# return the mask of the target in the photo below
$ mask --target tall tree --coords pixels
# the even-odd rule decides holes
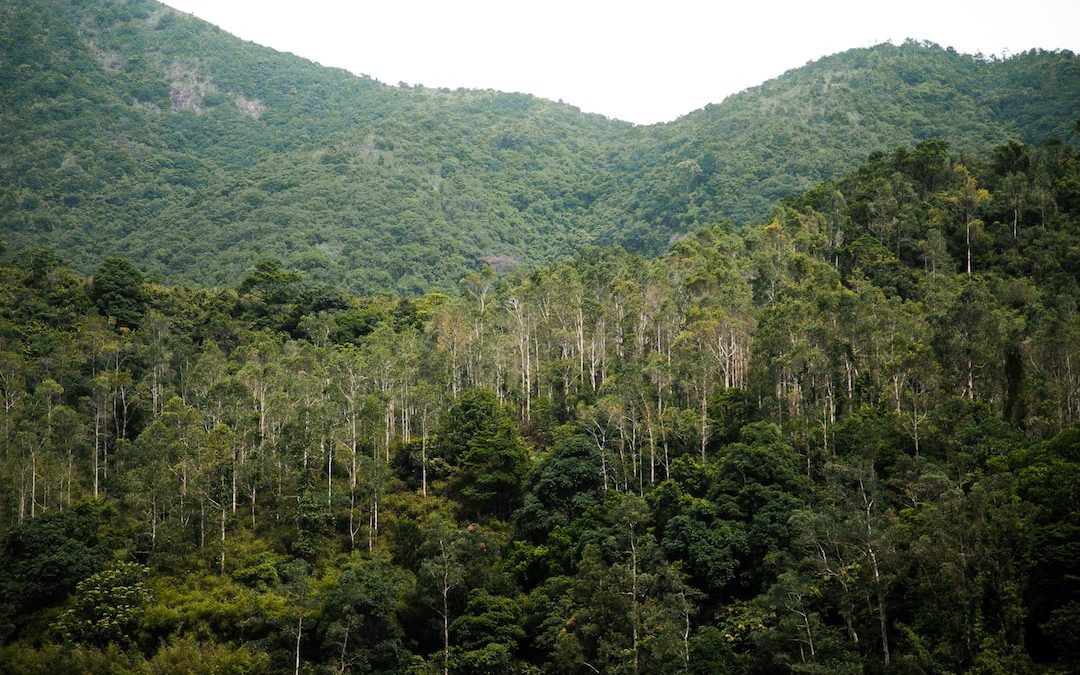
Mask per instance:
[[[115,318],[117,326],[131,329],[139,326],[145,310],[146,295],[143,287],[144,278],[141,272],[129,261],[121,258],[111,257],[104,260],[94,274],[90,292],[91,297],[103,316]]]
[[[491,391],[484,389],[472,389],[463,393],[449,411],[439,431],[439,443],[443,454],[452,467],[450,482],[451,493],[459,498],[467,513],[474,516],[492,516],[507,520],[520,497],[521,483],[527,469],[527,456],[513,421]]]

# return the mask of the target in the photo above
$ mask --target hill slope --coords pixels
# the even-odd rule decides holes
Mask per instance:
[[[1029,52],[1004,60],[984,60],[933,45],[910,41],[898,46],[885,44],[826,57],[668,124],[630,130],[614,158],[616,171],[630,178],[609,192],[605,203],[625,203],[629,220],[651,227],[659,223],[682,232],[726,217],[742,224],[765,216],[778,199],[802,192],[821,180],[838,176],[858,166],[869,153],[932,138],[946,139],[956,150],[975,151],[1011,137],[1035,144],[1051,136],[1066,137],[1080,114],[1080,62],[1073,53]],[[609,239],[633,245],[614,232]]]
[[[916,43],[853,51],[830,57],[666,125],[637,127],[522,94],[392,87],[238,40],[203,22],[148,0],[83,2],[34,0],[0,8],[0,196],[0,233],[9,246],[51,244],[85,271],[109,254],[129,257],[163,280],[234,284],[260,258],[275,258],[315,279],[336,281],[358,291],[447,287],[486,260],[502,263],[552,261],[584,243],[619,243],[632,250],[658,253],[675,236],[722,218],[746,222],[765,215],[773,201],[854,166],[872,151],[939,135],[960,149],[981,147],[1014,136],[1031,142],[1072,128],[1080,98],[1080,65],[1071,53],[1030,53],[995,63]]]

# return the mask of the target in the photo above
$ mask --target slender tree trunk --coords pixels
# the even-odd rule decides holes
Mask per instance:
[[[20,463],[19,474],[19,507],[18,522],[22,523],[26,517],[26,480],[25,476],[26,470],[25,465]]]
[[[887,622],[886,609],[884,595],[879,583],[876,589],[876,593],[878,605],[880,626],[884,665],[887,667],[890,665],[890,657],[889,642],[887,632]],[[874,569],[875,578],[877,576],[877,568],[875,562]]]
[[[704,467],[706,463],[706,450],[708,439],[707,391],[707,382],[703,382],[702,386],[700,404],[700,450],[702,465]]]
[[[294,675],[299,675],[301,662],[300,657],[300,649],[302,636],[303,618],[303,612],[301,611],[298,621],[297,637],[295,651],[295,666]]]
[[[966,251],[966,271],[969,276],[972,274],[971,254],[971,231],[970,218],[965,218],[965,229]]]
[[[99,478],[100,472],[99,468],[100,452],[101,426],[100,411],[95,411],[94,445],[93,466],[93,471],[94,475],[93,482],[93,493],[96,500],[99,496]]]
[[[919,424],[918,405],[913,396],[912,407],[913,412],[912,416],[914,444],[915,457],[918,458],[920,453],[919,430]]]
[[[811,627],[808,620],[808,613],[803,609],[802,598],[799,596],[795,596],[799,604],[797,608],[785,603],[788,610],[801,618],[806,637],[805,645],[809,648],[811,662],[815,660],[816,656]],[[804,664],[806,660],[803,644],[800,642],[800,659]],[[794,595],[790,593],[789,599]]]
[[[68,454],[67,473],[67,490],[65,503],[68,508],[71,504],[71,495],[72,483],[74,475],[73,454],[69,446]]]
[[[423,434],[421,442],[421,454],[422,464],[421,468],[422,490],[422,494],[425,498],[427,494],[427,438],[426,419],[422,434]]]
[[[350,491],[349,527],[350,541],[350,551],[355,551],[355,539],[362,525],[356,524],[356,502],[355,485]]]
[[[583,311],[580,305],[577,312],[577,321],[576,325],[577,333],[577,348],[579,359],[579,375],[583,376],[585,371],[584,364],[584,326]],[[595,379],[593,382],[593,389],[595,392]]]
[[[638,647],[639,639],[639,625],[638,590],[636,544],[632,525],[630,531],[631,565],[631,583],[632,633],[633,667],[635,673],[639,673],[639,651]]]
[[[690,607],[685,596],[685,592],[682,592],[683,607],[684,629],[682,638],[683,642],[683,646],[684,668],[689,669],[690,660],[689,639],[691,632]]]
[[[351,630],[351,619],[349,619],[347,623],[345,633],[342,644],[339,660],[339,667],[338,671],[339,675],[343,675],[346,671],[346,657],[348,640]]]
[[[220,528],[220,573],[224,576],[225,569],[226,547],[226,524],[227,510],[223,504],[221,509]]]
[[[180,516],[181,524],[186,526],[188,522],[188,518],[186,510],[187,478],[187,465],[185,460],[181,466],[181,481],[180,504]]]
[[[649,415],[648,409],[646,406],[646,419],[649,449],[649,479],[650,485],[655,485],[656,481],[655,469],[656,465],[656,450],[655,433],[653,425]]]
[[[876,552],[873,546],[873,536],[871,522],[871,512],[874,501],[868,497],[860,479],[860,488],[864,502],[866,517],[866,549],[867,557],[870,563],[878,609],[881,642],[883,653],[883,660],[886,667],[890,666],[890,654],[887,630],[888,626],[884,590],[878,563]]]
[[[237,475],[238,471],[237,452],[235,446],[232,451],[233,453],[232,469],[231,474],[231,509],[234,514],[237,510],[238,506],[238,492]]]
[[[36,516],[36,487],[37,465],[36,460],[37,454],[36,449],[31,448],[31,498],[30,502],[31,512],[31,520]]]
[[[443,652],[443,674],[448,675],[449,671],[448,665],[449,657],[449,631],[448,594],[450,589],[448,583],[444,581],[442,592],[442,602],[443,638],[444,647]]]

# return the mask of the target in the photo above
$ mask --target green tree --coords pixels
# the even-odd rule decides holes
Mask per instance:
[[[31,612],[37,608],[58,604],[81,581],[101,568],[108,561],[109,545],[101,532],[115,512],[101,505],[83,503],[61,512],[42,516],[14,527],[4,541],[2,559],[6,562],[0,567],[1,627],[6,635],[25,622]]]
[[[112,644],[130,646],[138,632],[142,616],[150,597],[145,582],[149,569],[138,564],[118,562],[80,582],[77,586],[70,608],[62,613],[57,622],[57,630],[69,641],[102,647]]]
[[[518,643],[524,639],[525,633],[521,625],[521,610],[517,602],[511,598],[490,594],[482,589],[471,594],[462,614],[453,621],[449,629],[456,647],[452,661],[454,670],[463,673],[475,673],[479,675],[497,675],[514,672]]]
[[[342,571],[328,591],[322,607],[320,628],[327,657],[337,662],[338,672],[381,673],[399,672],[406,660],[407,651],[403,643],[404,634],[396,616],[398,601],[408,577],[398,569],[380,560],[355,562]]]
[[[90,296],[103,316],[115,318],[118,327],[135,328],[139,326],[145,310],[146,298],[143,275],[130,261],[120,258],[110,257],[103,261],[94,274],[90,290]]]
[[[745,541],[745,552],[740,555],[737,573],[742,588],[754,594],[764,589],[769,581],[769,567],[766,563],[774,552],[787,550],[794,534],[790,520],[794,512],[805,505],[810,496],[811,481],[800,469],[801,458],[785,440],[778,426],[758,421],[741,429],[740,442],[725,447],[709,475],[708,496],[713,508],[741,526],[732,530],[738,537],[731,537],[736,542]],[[713,542],[717,549],[709,554],[710,563],[706,568],[716,570],[710,574],[723,578],[727,556],[738,549],[731,540]]]
[[[581,433],[565,438],[560,438],[548,454],[539,459],[531,472],[521,508],[515,512],[518,531],[537,542],[545,540],[554,529],[569,525],[574,519],[584,514],[586,510],[600,501],[600,462],[595,444]]]
[[[484,389],[474,389],[464,392],[447,414],[439,434],[439,443],[443,453],[453,470],[450,479],[450,492],[460,499],[466,513],[477,516],[492,516],[507,520],[520,497],[521,484],[528,467],[527,455],[512,420],[491,391]]]

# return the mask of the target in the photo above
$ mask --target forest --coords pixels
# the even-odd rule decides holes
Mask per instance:
[[[1080,152],[1069,141],[1003,142],[976,154],[931,139],[871,155],[858,168],[783,199],[755,225],[712,224],[679,238],[662,257],[646,257],[619,247],[581,247],[571,258],[545,265],[469,270],[449,292],[357,294],[271,256],[252,263],[236,283],[215,288],[165,284],[146,275],[146,260],[106,257],[85,277],[54,248],[7,245],[0,255],[0,637],[0,671],[23,673],[1068,673],[1080,665],[1080,316]]]

